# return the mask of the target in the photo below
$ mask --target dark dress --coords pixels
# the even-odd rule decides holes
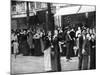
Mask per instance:
[[[52,52],[54,52],[54,56],[53,54],[51,58],[52,60],[51,59],[52,66],[52,70],[58,72],[56,71],[61,71],[61,67],[60,56],[60,51],[58,41],[59,43],[59,37],[54,37],[56,38],[52,41],[53,45]]]
[[[41,45],[40,38],[38,39],[34,39],[34,55],[37,56],[41,56],[42,54]]]
[[[23,37],[23,34],[19,34],[18,37],[19,49],[19,54],[23,54],[22,45],[23,39],[22,41]]]
[[[27,40],[27,35],[23,35],[22,38],[22,43],[23,55],[29,55],[29,50],[30,50]]]
[[[96,69],[96,46],[95,48],[96,44],[96,40],[90,40],[90,69]],[[94,46],[94,47],[93,48],[93,46]]]
[[[27,42],[27,35],[21,34],[20,35],[19,40],[19,44],[20,54],[21,52],[24,56],[29,55],[29,46]]]

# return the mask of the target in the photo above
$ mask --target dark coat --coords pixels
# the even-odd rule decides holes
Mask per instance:
[[[96,40],[90,40],[90,51],[91,49],[90,54],[90,69],[96,69]]]
[[[69,33],[70,37],[71,35],[72,41],[74,37],[75,39],[75,33],[76,32],[72,31]]]
[[[48,49],[51,45],[51,43],[48,37],[45,37],[44,42],[45,46],[44,50]]]
[[[86,39],[84,40],[82,36],[79,38],[79,55],[82,55],[82,49],[86,50],[85,51],[84,55],[90,55],[90,43],[88,39]]]
[[[79,39],[79,56],[80,54],[79,59],[79,69],[81,70],[82,69],[87,70],[88,68],[89,58],[88,57],[90,54],[90,43],[88,39],[83,39],[83,37],[82,35]],[[82,55],[82,49],[86,50],[85,51]],[[83,66],[82,67],[82,65],[83,65]]]
[[[83,42],[83,47],[85,50],[84,56],[85,55],[90,55],[90,41],[87,39],[86,38]]]
[[[83,37],[81,37],[83,36],[79,37],[79,53],[77,53],[81,56],[82,55],[82,51],[83,43]]]
[[[69,59],[70,59],[70,39],[67,33],[65,36],[66,48],[66,58]]]
[[[61,64],[60,59],[60,55],[59,42],[59,37],[55,37],[55,38],[52,42],[53,46],[52,50],[54,53],[54,55],[52,57],[52,67],[53,71],[61,71]]]

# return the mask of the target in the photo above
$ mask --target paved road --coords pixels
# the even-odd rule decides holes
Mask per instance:
[[[18,55],[16,59],[15,59],[13,55],[11,57],[12,64],[11,62],[11,72],[12,74],[19,73],[34,73],[41,72],[45,72],[44,69],[44,63],[43,56],[38,57],[40,56],[36,57],[37,56],[24,56]],[[61,57],[61,63],[62,71],[64,71],[77,70],[78,68],[78,58],[76,57],[72,58],[72,59],[70,62],[66,62],[66,58],[65,57]]]

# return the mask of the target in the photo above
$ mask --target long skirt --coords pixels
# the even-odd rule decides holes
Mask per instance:
[[[18,44],[19,43],[15,42],[13,44],[13,48],[14,52],[13,50],[14,54],[18,53]]]
[[[27,55],[29,55],[29,46],[27,42],[28,41],[23,41],[21,45],[21,48],[22,54],[26,56]]]
[[[40,39],[34,39],[34,48],[35,46],[34,51],[34,55],[37,56],[41,56],[42,55],[41,44]]]
[[[50,47],[44,51],[44,67],[45,71],[50,71],[52,69],[51,66],[51,48]]]

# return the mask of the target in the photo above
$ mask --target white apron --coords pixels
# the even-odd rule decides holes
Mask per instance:
[[[44,67],[45,71],[50,71],[51,69],[51,48],[50,47],[44,51]]]

